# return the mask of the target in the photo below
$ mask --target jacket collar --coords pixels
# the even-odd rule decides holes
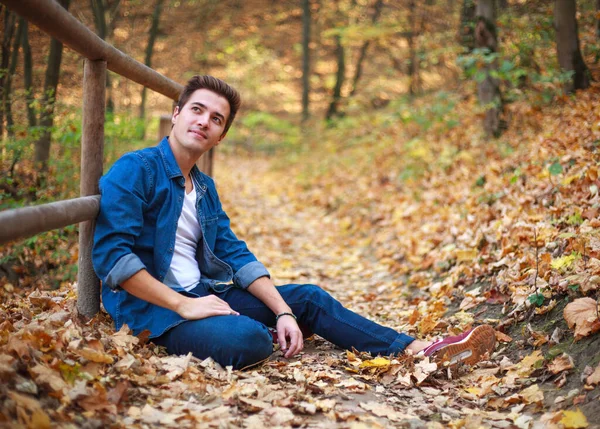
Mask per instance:
[[[158,146],[165,169],[169,178],[172,179],[178,177],[183,177],[183,175],[178,164],[170,147],[168,137],[164,137],[161,141]]]
[[[185,185],[185,180],[178,164],[170,147],[168,137],[164,137],[161,141],[158,146],[165,169],[169,178],[170,179],[179,178],[178,183]],[[192,177],[196,180],[199,185],[202,192],[206,191],[205,181],[201,173],[196,164],[192,168],[191,173]]]

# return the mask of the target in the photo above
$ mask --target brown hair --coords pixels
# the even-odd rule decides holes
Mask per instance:
[[[237,90],[236,90],[222,80],[209,75],[196,75],[189,80],[180,95],[177,106],[180,112],[192,95],[196,90],[203,89],[209,90],[223,97],[228,101],[230,108],[230,113],[227,117],[223,135],[227,132],[231,125],[241,104],[241,97]]]

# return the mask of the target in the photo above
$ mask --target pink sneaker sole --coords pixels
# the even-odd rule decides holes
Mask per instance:
[[[465,338],[460,341],[449,344],[433,353],[432,359],[441,366],[448,366],[452,368],[460,364],[474,365],[482,360],[489,358],[496,344],[495,331],[490,325],[482,325],[473,329]]]

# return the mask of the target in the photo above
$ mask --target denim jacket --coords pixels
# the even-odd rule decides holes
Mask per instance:
[[[128,293],[118,285],[145,268],[152,276],[178,292],[189,295],[195,295],[184,290],[170,270],[178,221],[182,209],[185,192],[185,181],[166,137],[157,146],[126,154],[120,158],[100,181],[100,211],[97,218],[92,255],[94,268],[102,283],[102,299],[104,307],[113,318],[117,331],[124,324],[128,325],[135,335],[146,329],[150,331],[150,338],[159,336],[167,330],[185,320],[175,312],[149,303]],[[270,275],[264,266],[232,232],[229,219],[223,210],[213,180],[194,166],[191,175],[197,194],[196,206],[202,234],[198,243],[196,255],[202,277],[201,281],[217,291],[231,287],[247,288],[255,279]]]

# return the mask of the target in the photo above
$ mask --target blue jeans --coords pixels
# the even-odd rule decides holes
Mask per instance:
[[[165,346],[169,353],[178,355],[190,353],[201,359],[211,357],[223,366],[231,365],[236,369],[247,367],[266,359],[273,351],[272,337],[267,327],[275,325],[275,315],[267,306],[246,290],[234,287],[221,292],[213,290],[205,284],[200,284],[192,291],[200,296],[214,294],[228,303],[232,309],[241,315],[216,316],[198,320],[185,321],[152,340],[156,344]],[[388,355],[401,353],[414,339],[371,321],[345,308],[325,291],[317,286],[309,284],[304,285],[290,284],[276,288],[297,317],[300,324],[342,349],[355,349],[373,354]]]

